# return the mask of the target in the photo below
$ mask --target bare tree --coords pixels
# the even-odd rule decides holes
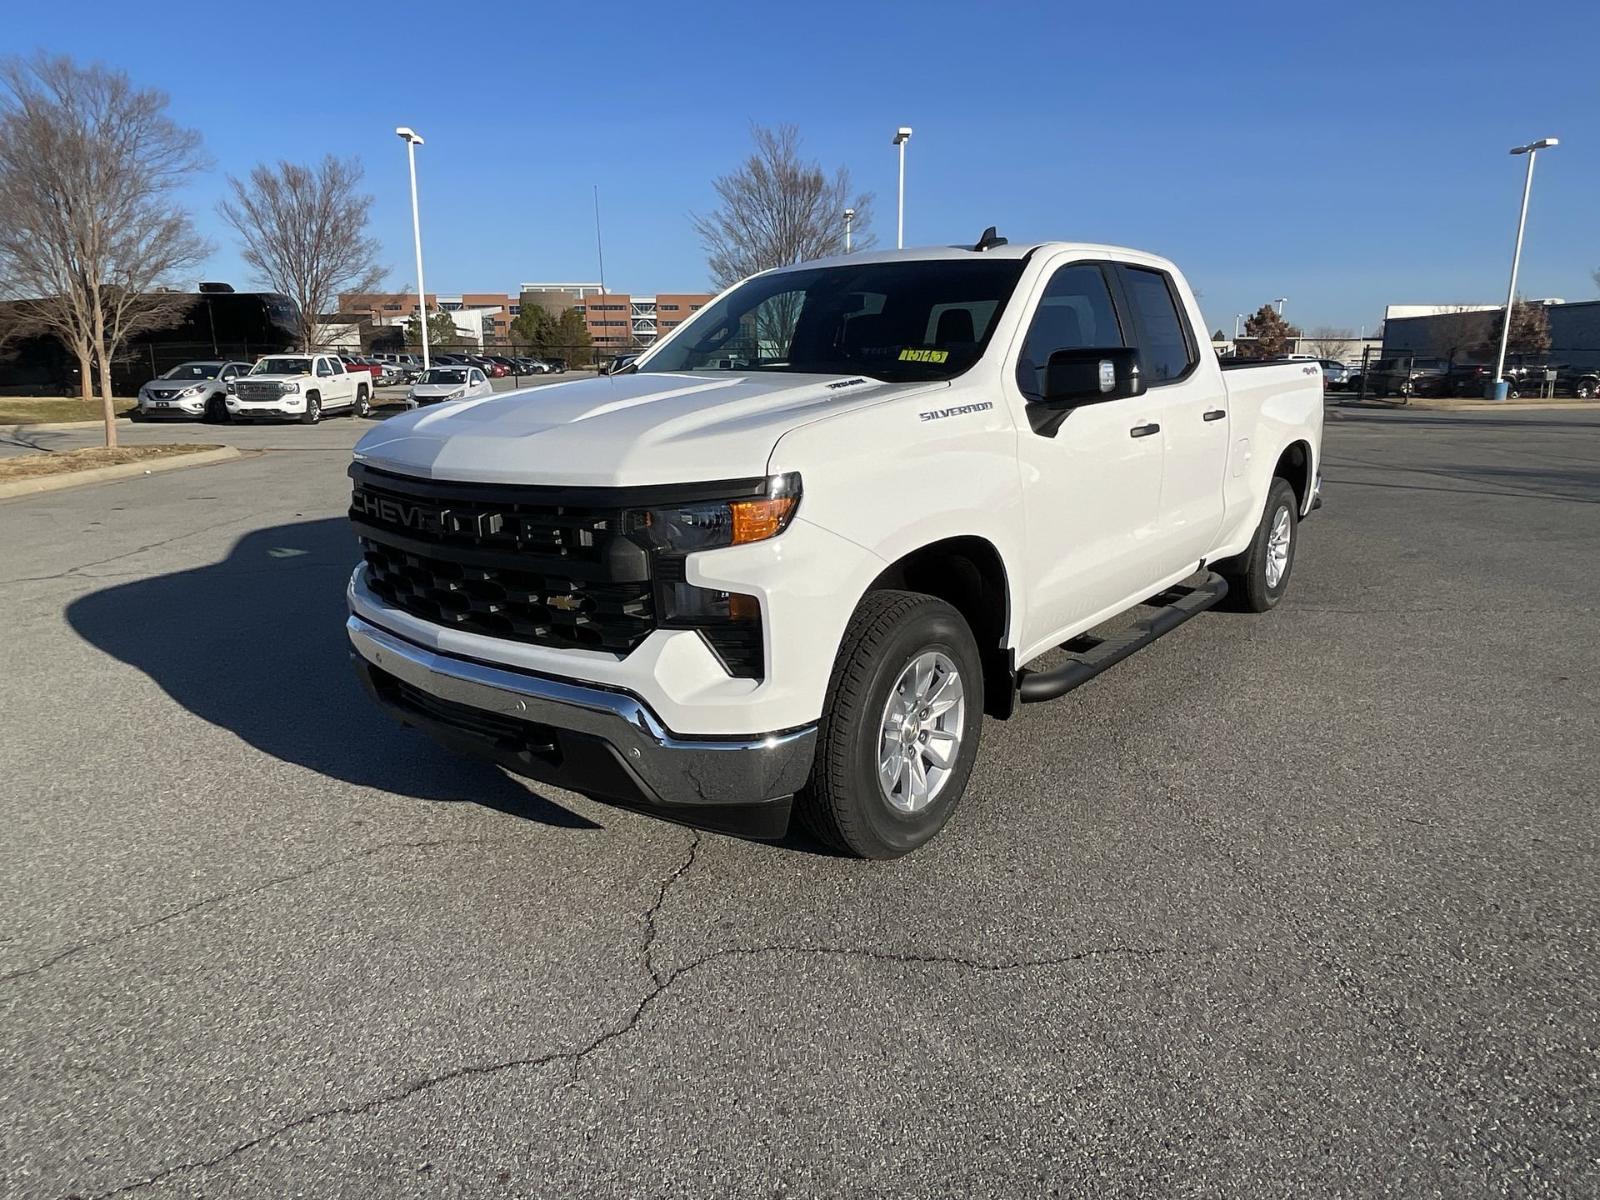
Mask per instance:
[[[848,170],[841,167],[829,178],[818,163],[801,160],[799,129],[787,124],[775,128],[753,127],[754,151],[736,171],[715,180],[713,186],[721,202],[715,211],[691,219],[707,255],[710,273],[717,287],[724,288],[753,273],[844,252],[844,210],[853,208],[851,249],[866,249],[876,243],[870,232],[872,193],[852,193]]]
[[[13,333],[25,331],[52,333],[78,358],[82,398],[90,400],[97,368],[107,446],[117,445],[110,366],[123,346],[138,332],[174,322],[193,300],[183,294],[157,291],[157,285],[200,261],[209,249],[171,193],[203,164],[198,134],[176,124],[166,115],[167,97],[159,91],[135,87],[124,73],[97,66],[81,67],[67,57],[42,55],[29,60],[11,59],[0,64],[0,279],[16,303],[6,306]]]
[[[1323,359],[1338,359],[1350,353],[1351,346],[1357,336],[1346,328],[1327,326],[1317,326],[1301,339],[1301,345],[1304,351]]]
[[[1493,356],[1493,350],[1485,352],[1484,346],[1499,330],[1496,311],[1465,304],[1442,305],[1440,311],[1425,319],[1425,349],[1435,357],[1445,360],[1452,367],[1460,356]]]
[[[290,296],[300,307],[300,337],[305,350],[317,348],[319,316],[331,310],[340,292],[368,293],[377,289],[387,272],[376,261],[381,246],[366,233],[373,197],[359,190],[364,173],[358,159],[342,160],[328,154],[317,168],[285,162],[256,165],[246,182],[229,176],[230,197],[221,202],[218,210],[243,240],[241,257],[271,289]]]

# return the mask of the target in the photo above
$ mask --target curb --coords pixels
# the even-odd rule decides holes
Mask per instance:
[[[72,472],[11,481],[0,481],[0,500],[53,491],[89,484],[141,477],[182,467],[214,464],[242,457],[242,452],[236,447],[220,446],[209,450],[178,454],[137,462],[118,464]]]
[[[84,421],[36,423],[32,424],[12,424],[0,425],[0,435],[22,435],[33,432],[43,432],[66,431],[91,428],[104,428],[104,421],[97,419]],[[116,419],[119,428],[132,426],[131,420],[125,415]]]

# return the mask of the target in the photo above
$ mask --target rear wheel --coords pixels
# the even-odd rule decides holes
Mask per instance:
[[[866,595],[847,626],[830,682],[811,780],[796,801],[799,818],[818,837],[849,854],[884,860],[909,853],[933,838],[947,822],[966,788],[978,747],[983,713],[983,676],[977,646],[963,616],[944,601],[917,592],[883,591]]]
[[[1228,606],[1238,611],[1265,612],[1276,606],[1286,591],[1292,570],[1298,538],[1298,498],[1291,485],[1281,477],[1275,477],[1270,488],[1261,521],[1246,552],[1213,567],[1229,583]]]
[[[368,416],[371,410],[371,405],[367,387],[358,387],[353,409],[354,415],[359,418],[364,418]]]
[[[1590,399],[1595,397],[1597,385],[1594,379],[1585,379],[1578,382],[1574,388],[1574,395],[1580,399]]]

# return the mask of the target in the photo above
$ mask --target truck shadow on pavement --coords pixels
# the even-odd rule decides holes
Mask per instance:
[[[360,551],[343,517],[275,526],[241,537],[225,560],[192,570],[128,582],[73,601],[65,614],[73,629],[94,646],[144,672],[190,713],[233,732],[259,751],[346,782],[428,801],[470,801],[514,816],[566,829],[595,829],[601,826],[543,797],[494,767],[455,756],[385,715],[367,698],[350,667],[343,590]]]

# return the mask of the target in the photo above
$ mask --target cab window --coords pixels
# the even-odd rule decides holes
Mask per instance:
[[[320,377],[328,377],[334,374],[332,367],[329,360],[325,358],[319,358],[316,362],[316,374]]]
[[[1125,265],[1122,271],[1128,298],[1141,332],[1140,355],[1143,371],[1150,386],[1182,379],[1198,361],[1186,332],[1186,324],[1179,310],[1170,280],[1164,272]]]
[[[1029,327],[1017,365],[1018,388],[1032,401],[1044,396],[1045,372],[1051,354],[1059,350],[1122,347],[1126,343],[1103,268],[1093,263],[1076,263],[1059,268],[1048,282]]]

